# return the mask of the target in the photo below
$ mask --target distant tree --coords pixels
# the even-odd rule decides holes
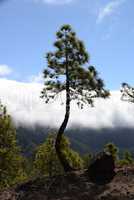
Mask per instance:
[[[84,164],[84,168],[87,169],[89,167],[91,159],[92,159],[93,155],[90,153],[88,154],[87,154],[82,157],[83,159]]]
[[[121,92],[122,96],[121,94],[121,100],[130,102],[134,103],[134,88],[132,87],[127,83],[122,83]]]
[[[51,134],[50,134],[44,143],[40,145],[37,149],[35,156],[34,165],[34,173],[38,175],[45,175],[52,176],[61,173],[63,169],[62,168],[60,165],[59,160],[58,161],[57,156],[54,145],[55,141],[55,137]]]
[[[123,158],[118,161],[119,166],[125,166],[130,165],[134,163],[134,160],[132,156],[131,151],[130,153],[127,149],[123,154]]]
[[[57,95],[63,91],[65,91],[66,95],[65,117],[58,131],[56,142],[55,146],[58,157],[65,171],[70,171],[74,169],[70,166],[68,160],[64,156],[60,147],[61,141],[62,136],[67,126],[70,114],[70,104],[72,100],[75,100],[80,108],[83,108],[84,104],[89,104],[93,106],[93,100],[98,97],[102,97],[105,98],[109,96],[109,92],[104,89],[104,85],[102,80],[98,76],[96,69],[92,66],[88,66],[89,57],[84,45],[82,41],[81,41],[76,37],[76,33],[72,29],[70,25],[63,25],[57,33],[56,36],[56,42],[54,43],[55,51],[47,53],[47,68],[44,70],[45,86],[42,92],[42,97],[44,97],[47,104],[51,99],[55,99]]]
[[[124,159],[129,163],[127,164],[132,164],[133,162],[133,158],[131,152],[127,150],[127,151],[124,152]]]
[[[0,188],[2,188],[10,186],[15,184],[25,179],[25,174],[22,167],[23,161],[23,159],[20,154],[20,150],[16,142],[16,132],[12,122],[11,118],[7,113],[6,108],[0,104]]]
[[[56,134],[49,134],[48,137],[45,142],[38,147],[37,150],[35,157],[34,164],[34,173],[38,175],[45,175],[52,176],[63,173],[63,168],[57,156],[55,148],[55,144]],[[69,162],[74,167],[78,169],[82,168],[83,166],[83,162],[78,153],[74,151],[70,148],[70,143],[68,139],[66,137],[62,136],[61,146],[63,153],[67,158]]]
[[[112,143],[107,143],[104,147],[104,151],[111,154],[116,162],[116,159],[117,161],[119,151],[118,147]]]

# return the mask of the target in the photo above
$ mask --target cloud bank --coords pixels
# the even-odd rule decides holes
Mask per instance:
[[[40,99],[40,92],[44,85],[37,83],[22,83],[11,80],[4,79],[0,79],[0,98],[3,104],[7,106],[8,111],[11,115],[18,126],[21,125],[34,126],[39,125],[43,126],[58,127],[61,123],[63,119],[65,110],[64,109],[65,106],[61,104],[64,99],[64,94],[57,99],[54,103],[49,104],[45,104],[44,100]],[[78,109],[77,105],[75,105],[75,102],[72,102],[71,107],[71,113],[69,123],[69,127],[71,126],[78,125],[84,127],[95,128],[114,127],[112,128],[119,127],[134,127],[134,104],[124,102],[120,100],[120,92],[116,91],[113,91],[111,97],[106,100],[100,99],[96,100],[94,109],[87,105],[83,110]]]
[[[38,73],[37,75],[33,75],[28,78],[28,81],[34,83],[43,83],[43,73]]]
[[[114,14],[120,6],[121,5],[126,1],[124,0],[114,0],[112,1],[111,1],[104,6],[104,7],[100,9],[99,14],[98,12],[97,23],[98,23],[102,22],[105,18],[110,16]]]

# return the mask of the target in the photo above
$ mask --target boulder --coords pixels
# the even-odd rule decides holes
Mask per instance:
[[[88,170],[89,177],[91,181],[97,184],[104,184],[108,183],[114,178],[115,174],[115,165],[114,160],[112,156],[112,155],[109,154],[105,152],[102,152],[93,157],[93,159],[92,159],[89,167]]]

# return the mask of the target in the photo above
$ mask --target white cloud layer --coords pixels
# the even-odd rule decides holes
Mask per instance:
[[[62,5],[67,4],[72,2],[74,0],[35,0],[36,2],[40,2],[52,5]]]
[[[114,14],[121,4],[125,2],[125,0],[115,0],[111,1],[104,6],[104,7],[100,9],[98,15],[97,19],[97,23],[98,23],[102,22],[105,18],[110,16]]]
[[[29,82],[38,83],[43,83],[43,74],[42,73],[38,73],[40,74],[30,76],[28,79]]]
[[[0,65],[0,76],[6,76],[10,74],[11,74],[12,70],[8,65]]]
[[[2,102],[6,105],[9,113],[10,113],[17,125],[28,125],[32,126],[39,125],[45,126],[56,127],[60,125],[64,117],[64,105],[61,105],[61,98],[64,99],[64,95],[55,101],[55,103],[50,104],[46,104],[39,96],[43,86],[37,83],[23,83],[17,82],[12,80],[0,79],[0,98]],[[134,104],[120,101],[120,92],[116,91],[113,91],[110,99],[104,100],[102,99],[96,100],[95,107],[91,108],[90,106],[86,106],[83,110],[78,109],[74,102],[72,103],[71,108],[71,113],[69,122],[69,126],[76,125],[87,127],[95,128],[110,127],[116,127],[118,126],[123,127],[127,126],[130,127],[134,127]]]

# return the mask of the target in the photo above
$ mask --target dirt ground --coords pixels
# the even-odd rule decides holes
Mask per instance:
[[[105,185],[97,185],[89,181],[88,173],[85,171],[79,171],[70,173],[63,176],[59,176],[51,178],[39,178],[20,185],[15,188],[9,189],[4,191],[0,193],[0,200],[134,200],[134,168],[129,168],[119,169],[120,168],[116,169],[116,175],[113,180],[109,183]]]

